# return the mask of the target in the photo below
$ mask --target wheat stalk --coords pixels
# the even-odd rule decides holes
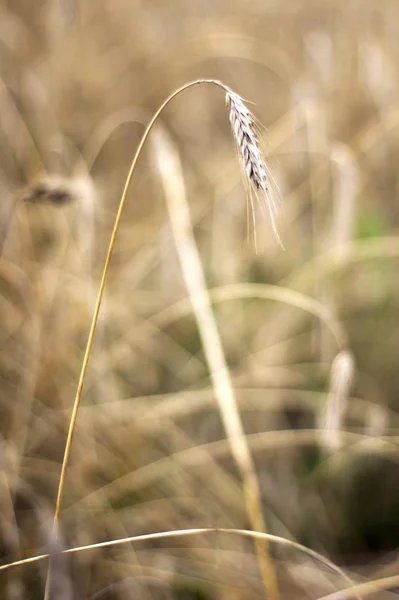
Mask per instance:
[[[62,501],[67,467],[69,460],[74,432],[86,374],[107,277],[118,230],[129,187],[141,152],[150,132],[162,111],[177,95],[189,88],[204,83],[215,85],[225,91],[235,139],[240,149],[240,154],[244,162],[250,183],[257,189],[265,193],[268,200],[273,228],[279,240],[275,224],[275,205],[269,197],[267,177],[267,169],[260,150],[254,124],[254,118],[239,96],[220,81],[203,79],[188,83],[176,90],[163,102],[150,121],[143,135],[131,164],[119,204],[104,266],[87,342],[68,431],[58,488],[54,518],[54,534],[57,534],[59,517]],[[227,432],[235,434],[229,436],[234,442],[235,449],[238,442],[240,449],[240,456],[245,456],[245,461],[240,460],[239,465],[244,476],[244,495],[249,517],[253,528],[263,530],[264,524],[258,484],[251,457],[245,439],[240,416],[235,402],[230,399],[230,410],[228,414],[227,422],[231,421]],[[270,560],[266,544],[257,544],[257,550],[266,591],[270,600],[278,600],[278,590],[273,567]],[[50,580],[50,564],[49,566],[45,594],[45,599],[49,598]]]

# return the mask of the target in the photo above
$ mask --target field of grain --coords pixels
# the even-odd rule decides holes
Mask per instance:
[[[0,19],[0,599],[9,600],[159,600],[278,600],[366,598],[391,599],[399,586],[399,4],[393,0],[199,0],[191,2],[164,0],[1,0]],[[143,146],[126,193],[91,347],[87,342],[117,212],[129,169],[146,128],[162,103],[181,86],[202,79],[218,81],[240,95],[252,114],[267,175],[267,196],[254,185],[253,154],[248,157],[243,127],[219,85],[203,83],[186,88],[164,107]],[[70,421],[80,379],[79,406],[73,431]],[[71,447],[64,455],[69,430]]]

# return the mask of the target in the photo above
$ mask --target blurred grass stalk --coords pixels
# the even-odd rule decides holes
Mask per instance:
[[[243,483],[245,500],[249,521],[255,531],[266,532],[266,525],[262,510],[259,486],[252,457],[247,442],[239,412],[233,386],[219,333],[213,312],[199,253],[194,237],[179,154],[165,129],[158,124],[157,128],[154,132],[153,143],[154,154],[164,189],[172,231],[185,282],[189,293],[200,335],[222,421],[228,438],[232,454],[240,471]],[[262,579],[269,598],[278,598],[278,593],[276,577],[271,564],[267,539],[255,539]]]

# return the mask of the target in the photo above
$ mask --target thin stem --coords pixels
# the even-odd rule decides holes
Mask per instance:
[[[106,281],[123,210],[126,200],[129,187],[141,152],[151,130],[159,115],[171,100],[183,91],[190,87],[203,83],[211,83],[228,90],[222,83],[212,80],[198,80],[186,84],[171,94],[159,108],[152,118],[143,135],[131,164],[121,197],[110,241],[100,284],[85,351],[80,374],[70,421],[61,470],[54,515],[54,534],[57,534],[59,516],[62,502],[67,468],[69,460],[79,407],[91,352]],[[45,594],[45,599],[49,598],[49,573],[48,571]]]
[[[147,541],[156,540],[164,540],[183,537],[188,537],[207,534],[217,534],[232,535],[260,540],[264,540],[294,549],[302,552],[317,562],[322,564],[330,569],[342,578],[350,587],[351,592],[354,588],[354,583],[350,577],[338,566],[321,554],[295,541],[275,535],[254,531],[229,528],[198,528],[196,529],[187,529],[153,533],[110,540],[103,542],[66,549],[61,551],[62,554],[66,554],[77,553],[126,544],[134,544]],[[49,554],[42,554],[3,565],[0,566],[0,571],[4,571],[14,567],[41,561],[49,558]],[[360,597],[354,593],[358,599]],[[345,593],[344,589],[341,593]]]
[[[65,481],[65,477],[76,423],[79,406],[91,351],[102,300],[106,281],[123,210],[126,200],[129,187],[141,152],[151,130],[159,115],[171,100],[187,88],[203,83],[212,83],[228,90],[222,83],[212,80],[198,80],[184,85],[173,93],[159,108],[151,120],[144,133],[130,167],[121,198],[114,225],[106,258],[95,307],[82,364],[78,385],[69,426],[61,471],[54,516],[55,524],[57,523],[61,507]]]

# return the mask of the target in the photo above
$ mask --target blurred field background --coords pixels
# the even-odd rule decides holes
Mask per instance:
[[[111,0],[2,0],[0,8],[0,341],[0,551],[2,564],[47,551],[67,429],[102,268],[124,180],[144,127],[163,100],[177,87],[197,78],[218,78],[244,97],[262,125],[262,149],[280,190],[282,205],[279,227],[285,250],[276,243],[268,218],[256,215],[257,253],[248,227],[247,198],[221,91],[204,85],[188,90],[169,105],[160,119],[180,157],[194,228],[209,288],[221,288],[214,310],[261,489],[264,513],[271,533],[297,541],[329,557],[358,583],[399,574],[398,366],[399,350],[399,202],[399,4],[392,0],[275,0],[174,2]],[[154,532],[200,527],[249,528],[240,479],[226,440],[169,225],[163,189],[150,139],[135,174],[118,237],[92,353],[68,469],[61,519],[65,548]],[[252,541],[223,533],[125,545],[60,557],[54,599],[245,599],[265,597]],[[320,598],[349,584],[299,551],[271,545],[282,599]],[[0,572],[0,598],[15,600],[43,598],[47,563],[41,562]],[[319,304],[319,317],[296,304],[294,291]],[[392,598],[394,593],[379,591],[375,598]],[[332,336],[323,314],[340,335]]]

